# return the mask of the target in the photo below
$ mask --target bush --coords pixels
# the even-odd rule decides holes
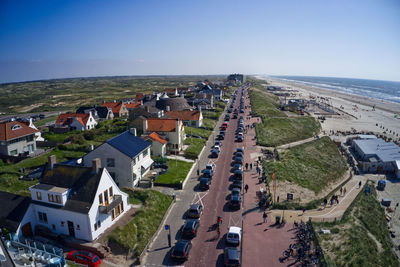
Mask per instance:
[[[86,131],[83,133],[83,137],[87,140],[92,140],[94,139],[96,134],[94,130],[89,130],[91,131]]]
[[[81,145],[85,143],[84,137],[81,135],[72,135],[68,136],[65,140],[65,142],[69,142],[76,143]]]

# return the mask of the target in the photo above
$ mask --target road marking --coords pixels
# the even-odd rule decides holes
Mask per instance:
[[[207,195],[209,191],[205,192],[201,197],[200,193],[196,193],[195,198],[195,200],[197,195],[198,199],[195,203],[194,201],[193,204],[196,204],[200,202],[200,203],[203,207],[204,209],[204,203],[203,205],[202,199]]]

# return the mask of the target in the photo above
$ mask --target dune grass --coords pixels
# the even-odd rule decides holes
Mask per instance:
[[[293,147],[284,152],[280,153],[280,161],[266,161],[264,166],[269,177],[276,169],[276,178],[279,180],[285,180],[296,183],[317,193],[321,191],[328,184],[342,177],[347,168],[346,164],[337,147],[329,137],[324,137],[320,139]]]
[[[250,90],[250,100],[252,108],[254,115],[255,116],[263,118],[270,117],[287,117],[287,115],[279,109],[279,104],[278,106],[279,99],[278,97],[272,94],[265,92],[267,91],[256,90],[252,89],[254,90]]]
[[[366,195],[362,190],[349,208],[340,222],[331,223],[313,223],[321,246],[324,252],[327,262],[329,266],[364,266],[368,267],[383,266],[398,266],[398,262],[392,250],[393,245],[391,241],[386,222],[384,211],[379,203],[376,199],[375,185],[370,185],[371,193]],[[321,229],[327,229],[331,230],[332,235],[325,235],[317,232]]]
[[[201,137],[205,139],[208,139],[212,132],[212,130],[205,129],[193,127],[185,126],[185,133],[191,135],[196,135]]]
[[[258,145],[271,147],[285,144],[309,138],[314,136],[318,134],[321,127],[318,121],[311,117],[294,117],[280,118],[274,117],[272,118],[264,118],[261,124],[256,124],[256,129],[257,141]]]
[[[123,190],[129,194],[129,202],[133,204],[142,204],[142,207],[137,210],[133,219],[128,224],[123,227],[120,227],[113,231],[107,238],[108,242],[115,242],[127,249],[131,250],[135,249],[135,255],[140,255],[147,244],[158,228],[164,215],[172,201],[172,197],[153,190],[136,190],[127,188]]]

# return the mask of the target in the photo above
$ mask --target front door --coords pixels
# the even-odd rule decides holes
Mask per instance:
[[[69,234],[70,236],[75,237],[74,227],[74,223],[70,221],[68,221],[68,226]]]
[[[23,226],[22,227],[22,235],[26,237],[29,236],[33,236],[33,234],[31,224],[29,221],[28,223],[27,223]]]

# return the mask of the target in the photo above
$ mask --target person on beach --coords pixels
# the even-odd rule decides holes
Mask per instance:
[[[267,215],[265,211],[264,210],[263,217],[263,223],[266,223],[267,221]]]
[[[245,193],[247,193],[249,187],[247,183],[245,186]]]

